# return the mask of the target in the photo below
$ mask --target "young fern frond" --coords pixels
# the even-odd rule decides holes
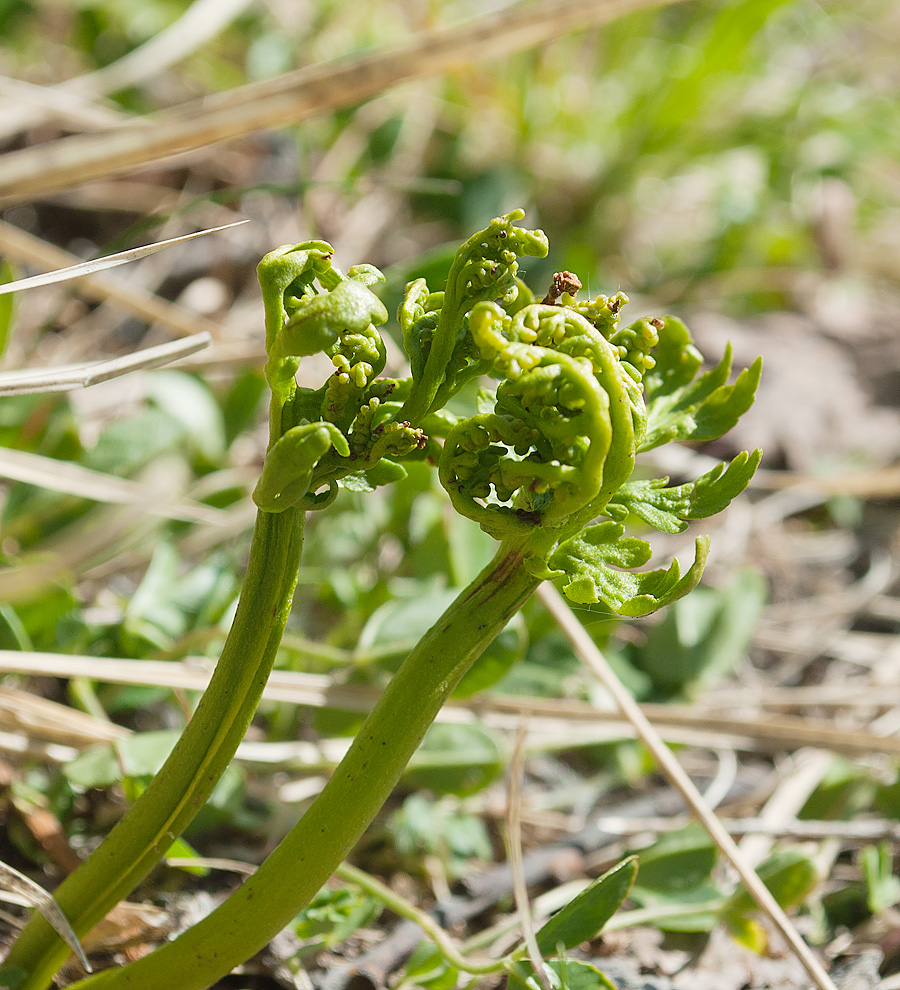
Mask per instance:
[[[619,615],[642,616],[684,596],[700,581],[709,545],[698,540],[694,563],[682,577],[677,560],[666,570],[627,573],[649,562],[651,551],[648,543],[625,536],[622,524],[631,512],[664,532],[682,532],[690,520],[716,514],[746,487],[760,461],[760,452],[744,453],[690,484],[665,489],[668,479],[630,482],[637,453],[671,439],[714,439],[730,428],[752,401],[761,368],[758,361],[729,386],[730,354],[711,371],[694,381],[702,361],[684,325],[675,318],[639,320],[624,329],[618,326],[620,309],[628,300],[623,294],[578,303],[565,291],[560,303],[527,304],[510,316],[496,303],[478,303],[469,314],[469,334],[499,381],[492,408],[455,424],[447,433],[440,461],[440,478],[456,509],[498,539],[519,538],[530,573],[541,578],[564,578],[563,593],[580,604],[602,602]],[[605,516],[609,520],[585,530],[592,520]],[[552,288],[548,299],[561,295]]]
[[[548,240],[542,231],[519,227],[515,224],[524,217],[524,211],[518,210],[492,221],[488,227],[469,238],[456,253],[443,292],[431,294],[422,279],[410,284],[399,316],[412,371],[411,387],[400,413],[400,419],[416,424],[428,413],[440,408],[470,379],[487,371],[488,366],[479,356],[467,331],[467,315],[478,302],[500,301],[512,304],[519,293],[518,258],[522,256],[546,257]]]
[[[426,456],[438,461],[440,478],[455,508],[499,541],[498,553],[408,655],[320,795],[257,872],[207,918],[172,942],[120,970],[101,973],[75,985],[82,990],[155,990],[176,980],[180,990],[202,990],[262,947],[306,905],[362,835],[387,797],[450,691],[543,579],[560,579],[565,593],[579,603],[602,602],[621,615],[642,616],[688,593],[700,581],[709,540],[698,538],[695,561],[683,575],[676,560],[666,569],[639,571],[652,557],[649,544],[624,532],[632,515],[668,533],[722,509],[749,483],[760,454],[743,454],[692,483],[669,488],[666,479],[631,481],[637,453],[667,441],[711,439],[726,431],[752,401],[759,373],[758,362],[729,385],[730,357],[698,378],[702,360],[682,323],[670,317],[618,326],[623,294],[576,303],[577,277],[560,272],[541,303],[518,277],[520,256],[545,256],[546,235],[517,226],[524,214],[517,211],[496,220],[461,245],[443,291],[432,291],[422,278],[409,284],[398,316],[412,371],[406,380],[379,379],[386,353],[377,328],[388,316],[372,288],[382,276],[367,265],[339,272],[328,244],[317,240],[280,248],[263,259],[259,271],[266,314],[267,378],[271,387],[270,443],[254,498],[260,510],[247,581],[226,650],[198,712],[209,725],[190,724],[175,759],[151,785],[155,823],[149,832],[132,813],[109,858],[102,847],[60,890],[62,906],[72,909],[74,930],[82,933],[148,871],[197,811],[231,757],[259,699],[290,605],[305,511],[326,507],[342,486],[362,491],[403,477],[405,458]],[[56,935],[31,924],[7,961],[27,972],[23,990],[45,990],[64,951]],[[476,414],[460,419],[441,407],[467,382],[483,373],[500,381],[493,391],[481,391]],[[300,388],[295,377],[301,359],[321,350],[331,358],[335,372],[319,389]],[[241,668],[258,627],[266,634],[251,671]],[[88,903],[94,876],[103,880],[102,902]],[[219,710],[228,705],[228,732],[219,732]],[[138,862],[132,867],[119,866],[130,845]],[[281,561],[275,588],[267,563]]]

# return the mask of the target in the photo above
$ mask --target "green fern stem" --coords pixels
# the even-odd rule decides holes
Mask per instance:
[[[225,903],[177,939],[122,969],[108,970],[75,984],[73,990],[152,990],[175,985],[181,990],[203,990],[267,944],[313,897],[356,844],[390,794],[408,762],[456,683],[540,583],[524,569],[522,545],[501,544],[494,559],[457,599],[408,656],[363,724],[348,752],[325,787],[295,827],[255,873]]]
[[[205,803],[248,728],[275,659],[296,586],[303,531],[304,513],[296,508],[279,514],[258,513],[243,590],[234,622],[209,685],[181,738],[159,773],[102,844],[53,894],[77,934],[82,937],[148,874]],[[5,964],[29,973],[20,990],[45,990],[70,950],[41,915],[35,915],[19,936]]]
[[[78,936],[84,935],[148,874],[205,803],[249,726],[274,662],[293,597],[302,546],[304,513],[295,508],[282,513],[259,512],[243,589],[235,618],[209,686],[167,762],[103,843],[53,894]],[[44,990],[69,953],[69,949],[41,915],[35,915],[19,936],[5,964],[26,970],[28,977],[20,990]]]
[[[163,767],[101,845],[53,893],[77,935],[83,936],[144,879],[201,809],[235,753],[255,713],[278,650],[296,589],[306,513],[299,507],[278,513],[258,512],[238,608],[210,683],[185,729]],[[70,950],[44,918],[36,913],[20,934],[4,964],[28,974],[19,990],[46,990]],[[292,401],[296,388],[291,376],[285,375],[286,382],[270,401],[270,447],[297,423]],[[279,280],[261,276],[266,310],[267,333],[272,334],[283,321],[282,291],[293,275],[289,263],[276,259],[286,271]]]

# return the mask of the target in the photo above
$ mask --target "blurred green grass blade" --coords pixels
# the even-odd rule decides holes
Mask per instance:
[[[14,314],[14,297],[10,294],[0,295],[0,356],[4,353],[8,341]],[[8,261],[2,260],[0,264],[0,286],[15,282],[15,273]]]

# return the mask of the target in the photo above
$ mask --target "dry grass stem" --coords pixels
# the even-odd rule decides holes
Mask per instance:
[[[0,728],[21,733],[30,737],[78,748],[97,743],[114,741],[129,736],[130,731],[111,722],[99,719],[58,703],[27,692],[0,686]]]
[[[855,821],[803,820],[785,820],[774,822],[762,817],[740,818],[721,817],[720,822],[732,837],[760,835],[778,839],[792,839],[798,841],[819,841],[829,839],[839,840],[842,845],[855,844],[865,844],[884,841],[900,843],[900,823],[884,819],[863,819]],[[648,833],[663,834],[682,828],[687,822],[687,818],[680,816],[673,818],[644,818],[636,819],[612,816],[604,816],[598,821],[604,831],[624,836],[629,836]]]
[[[49,285],[93,274],[147,257],[169,247],[250,222],[246,220],[239,220],[232,223],[172,238],[87,261],[82,261],[27,234],[20,240],[16,237],[24,232],[4,222],[0,233],[5,240],[0,241],[5,249],[14,253],[18,250],[17,256],[42,263],[43,258],[57,257],[66,259],[65,266],[60,269],[0,284],[0,295]],[[27,255],[29,251],[34,252],[32,256]]]
[[[900,755],[900,739],[863,731],[839,730],[827,723],[813,723],[801,718],[770,719],[711,716],[701,709],[668,705],[643,705],[640,710],[655,720],[669,742],[711,747],[730,745],[737,749],[791,751],[803,746],[815,746],[850,755],[862,755],[878,752]],[[603,712],[586,703],[528,697],[484,696],[474,699],[449,701],[438,717],[443,721],[470,721],[477,718],[492,726],[509,729],[527,712],[533,736],[549,739],[558,734],[571,743],[634,737],[632,725],[615,712]],[[198,658],[175,661],[131,660],[48,653],[0,650],[0,671],[61,677],[83,676],[110,683],[164,686],[200,692],[208,685],[210,660]],[[265,699],[315,707],[332,707],[353,711],[369,711],[381,692],[372,686],[336,685],[327,675],[274,670],[264,690]]]
[[[149,370],[161,367],[204,349],[210,345],[211,339],[207,333],[200,333],[188,338],[169,342],[140,350],[134,353],[102,361],[61,366],[51,369],[29,369],[0,373],[0,396],[61,392],[96,385],[138,370]]]
[[[42,274],[0,285],[0,294],[38,287],[78,278],[85,279],[78,285],[78,291],[87,298],[101,302],[113,302],[130,314],[153,325],[164,327],[175,336],[195,336],[204,332],[215,338],[219,329],[217,324],[174,303],[164,300],[142,287],[100,273],[107,269],[149,256],[168,247],[248,222],[243,220],[162,241],[87,262],[4,221],[0,221],[0,247],[8,258],[53,270]]]
[[[513,894],[522,935],[535,976],[543,990],[551,990],[540,949],[536,938],[532,911],[528,896],[527,882],[524,871],[521,828],[522,814],[522,786],[526,751],[527,727],[527,715],[523,715],[517,726],[507,777],[506,843],[513,884]]]
[[[62,138],[51,143],[8,153],[0,163],[0,206],[23,201],[93,179],[120,174],[162,158],[206,147],[260,130],[285,126],[365,101],[400,83],[435,76],[486,59],[495,59],[551,41],[570,32],[606,23],[627,13],[673,0],[547,0],[540,3],[521,4],[415,37],[400,45],[295,71],[272,80],[251,84],[160,113],[150,125],[122,126],[107,131]]]
[[[129,120],[129,116],[123,112],[110,107],[98,105],[81,95],[57,86],[43,86],[7,77],[0,77],[0,95],[12,103],[4,106],[0,115],[0,140],[21,130],[33,121],[50,119],[80,130],[90,130],[107,128]]]
[[[769,917],[788,943],[819,990],[837,990],[834,984],[816,957],[800,936],[783,910],[746,860],[737,845],[704,801],[700,793],[616,675],[558,591],[545,581],[538,590],[538,595],[571,643],[576,654],[595,674],[613,698],[624,715],[631,721],[638,736],[651,753],[660,768],[688,805],[694,815],[702,824],[718,848],[734,868],[757,905]]]
[[[34,453],[0,447],[0,477],[54,491],[109,504],[140,505],[152,514],[165,518],[189,522],[202,522],[214,526],[222,523],[226,517],[225,512],[188,499],[165,502],[150,500],[145,486],[138,482],[91,470],[75,463],[62,461]]]
[[[77,957],[87,973],[93,972],[80,944],[67,919],[51,895],[41,887],[25,876],[6,864],[0,862],[0,899],[8,899],[15,903],[23,903],[39,910]],[[7,891],[16,896],[12,898],[4,897]]]
[[[838,474],[814,475],[785,471],[763,470],[753,479],[752,487],[776,491],[787,489],[812,492],[818,496],[845,495],[876,500],[896,498],[900,493],[900,464],[869,469],[843,472]]]
[[[221,858],[172,856],[167,856],[164,861],[168,866],[186,868],[196,868],[225,871],[247,876],[251,875],[257,870],[255,865],[237,860]]]

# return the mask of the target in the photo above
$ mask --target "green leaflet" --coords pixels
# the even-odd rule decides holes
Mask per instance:
[[[549,558],[552,576],[563,575],[569,579],[563,586],[564,593],[572,600],[581,604],[605,603],[611,610],[621,615],[636,617],[646,615],[688,594],[699,583],[709,550],[709,537],[698,537],[696,541],[695,560],[687,572],[682,576],[678,561],[674,560],[668,569],[631,573],[627,569],[639,567],[648,562],[652,553],[649,543],[636,538],[624,536],[624,526],[611,520],[591,527],[560,545]]]
[[[595,938],[624,901],[633,886],[638,870],[636,858],[631,857],[620,862],[580,893],[548,921],[536,934],[537,945],[543,954],[570,950],[585,942]]]
[[[265,370],[267,380],[274,395],[281,403],[289,398],[296,389],[294,377],[299,363],[296,358],[286,358],[275,353],[276,341],[288,318],[288,299],[291,293],[298,295],[309,289],[316,277],[329,278],[333,248],[324,241],[308,241],[295,245],[284,245],[267,254],[258,264],[258,274],[265,315],[266,347],[268,358]]]
[[[261,476],[253,493],[253,498],[259,508],[271,512],[281,512],[299,503],[309,492],[314,470],[324,454],[333,446],[345,456],[350,452],[344,435],[330,423],[317,423],[298,426],[289,430],[275,442],[266,455]]]
[[[751,453],[741,452],[728,464],[720,464],[693,482],[667,488],[667,478],[630,482],[621,487],[608,506],[609,515],[623,522],[629,512],[633,512],[650,525],[664,533],[677,534],[688,528],[688,521],[711,516],[723,511],[738,494],[745,490],[758,466],[762,453],[758,448]]]
[[[644,383],[647,411],[647,431],[640,449],[649,450],[671,441],[703,441],[715,439],[732,428],[753,403],[761,372],[761,357],[741,373],[733,385],[727,384],[731,368],[731,350],[730,345],[717,367],[695,379],[703,358],[693,345],[689,332],[681,321],[673,317],[666,317],[660,324],[655,366],[645,374]]]
[[[553,990],[617,990],[601,971],[589,963],[580,960],[563,957],[544,960],[544,976]],[[535,976],[529,962],[521,961],[512,966],[506,990],[539,990],[543,986]]]
[[[384,323],[388,317],[387,311],[379,299],[364,285],[349,278],[337,284],[329,293],[304,298],[296,308],[275,340],[271,353],[277,356],[305,356],[320,352],[337,353],[335,346],[344,335],[349,336],[357,346],[363,344],[361,357],[367,358],[381,370],[384,363],[384,346],[378,334],[369,329],[374,325]],[[365,343],[371,343],[371,348],[365,348]]]

